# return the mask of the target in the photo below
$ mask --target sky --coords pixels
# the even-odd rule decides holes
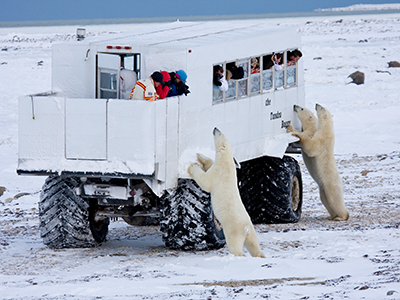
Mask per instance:
[[[201,16],[252,14],[285,13],[300,12],[311,12],[319,8],[323,8],[344,7],[357,4],[375,4],[400,3],[400,0],[309,0],[305,1],[297,0],[282,0],[278,1],[264,0],[151,0],[144,1],[130,0],[120,0],[116,1],[102,0],[0,0],[0,22],[25,21],[68,20],[97,19],[134,18]]]

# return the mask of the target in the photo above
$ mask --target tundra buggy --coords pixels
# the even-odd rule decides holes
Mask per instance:
[[[214,249],[225,245],[223,231],[214,220],[209,194],[203,191],[188,177],[187,166],[194,161],[198,152],[214,157],[212,130],[216,126],[229,138],[237,165],[238,183],[243,202],[254,223],[269,223],[298,222],[302,206],[302,181],[299,165],[293,158],[284,154],[292,150],[299,151],[294,145],[297,139],[286,132],[288,123],[300,130],[300,125],[293,110],[295,104],[304,106],[304,83],[301,60],[289,66],[287,53],[301,47],[300,33],[293,29],[284,29],[259,22],[176,22],[142,28],[131,32],[85,37],[85,29],[78,29],[76,40],[55,44],[52,48],[52,91],[19,98],[19,152],[17,173],[21,175],[38,175],[47,176],[41,192],[39,206],[40,230],[44,243],[52,248],[89,247],[97,245],[105,240],[111,218],[121,218],[131,225],[159,224],[166,246],[176,249]],[[120,74],[122,69],[134,71],[138,79],[146,78],[155,71],[168,71],[185,70],[190,94],[152,101],[121,99]],[[225,72],[234,68],[242,69],[242,77],[229,79],[229,90],[223,91],[213,84],[213,67],[222,66]],[[280,68],[270,67],[272,56],[278,53],[283,57]],[[257,70],[250,69],[253,62],[258,64]]]

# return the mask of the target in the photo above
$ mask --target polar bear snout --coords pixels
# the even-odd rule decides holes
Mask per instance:
[[[317,103],[316,102],[315,109],[317,111],[323,109],[323,107]]]
[[[295,104],[293,108],[295,112],[299,112],[300,111],[304,109],[300,106],[296,105]]]
[[[221,135],[221,132],[216,126],[213,130],[213,134],[214,136],[219,135]]]

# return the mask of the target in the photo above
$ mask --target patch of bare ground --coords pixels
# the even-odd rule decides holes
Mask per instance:
[[[310,277],[298,278],[300,277],[278,278],[269,279],[249,280],[237,280],[221,281],[203,282],[185,283],[179,285],[200,285],[206,287],[220,286],[233,288],[249,286],[264,286],[280,284],[287,284],[293,286],[300,285],[298,286],[317,285],[321,285],[330,286],[339,284],[345,281],[352,276],[346,275],[338,278],[321,281],[313,281],[317,278]]]

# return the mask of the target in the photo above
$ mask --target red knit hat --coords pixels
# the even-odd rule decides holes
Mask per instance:
[[[161,73],[163,77],[163,81],[166,82],[170,81],[171,79],[171,78],[168,72],[164,71],[161,71]]]

